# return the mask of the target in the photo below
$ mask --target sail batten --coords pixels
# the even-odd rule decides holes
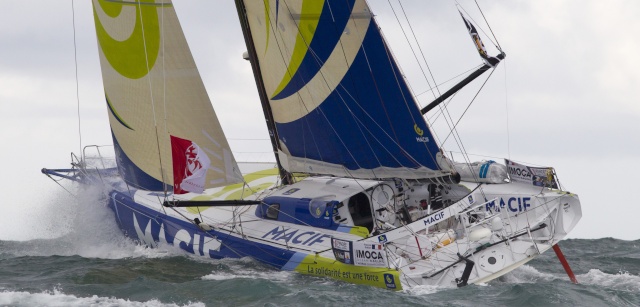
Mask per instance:
[[[207,188],[241,182],[236,161],[230,153],[230,149],[205,89],[181,28],[171,1],[117,1],[93,0],[94,13],[105,94],[118,166],[124,180],[137,188],[149,190],[164,190],[165,185],[174,186],[174,178],[192,178],[189,172],[194,170],[189,150],[197,148],[199,153],[197,162],[208,164],[198,174],[203,178],[191,182],[199,191]],[[189,145],[184,148],[184,152],[172,151],[171,136],[185,140]],[[178,170],[174,167],[176,159],[184,162],[183,167],[192,167]],[[222,170],[222,173],[211,170]]]
[[[422,178],[443,176],[449,169],[393,57],[384,40],[365,0],[334,1],[307,1],[297,0],[283,2],[278,5],[272,1],[243,1],[254,47],[262,52],[256,52],[259,69],[253,73],[259,73],[268,98],[263,105],[272,112],[278,136],[277,145],[279,152],[278,157],[287,171],[313,173],[362,178]]]

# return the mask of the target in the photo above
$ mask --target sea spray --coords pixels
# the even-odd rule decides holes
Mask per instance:
[[[57,288],[51,291],[45,291],[38,293],[32,293],[21,291],[0,291],[0,306],[63,306],[68,307],[79,306],[97,306],[95,307],[108,306],[137,307],[176,307],[180,306],[189,307],[203,307],[207,305],[200,302],[183,304],[163,303],[154,299],[146,301],[134,301],[127,299],[121,299],[113,297],[100,297],[95,295],[84,297],[79,297],[67,294]]]

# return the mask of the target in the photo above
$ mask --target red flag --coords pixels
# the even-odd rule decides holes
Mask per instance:
[[[210,165],[210,160],[203,150],[194,142],[173,136],[169,136],[171,140],[174,184],[174,194],[184,194],[190,192],[201,193],[205,190],[206,172]]]

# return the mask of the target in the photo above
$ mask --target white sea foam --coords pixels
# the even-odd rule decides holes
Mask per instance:
[[[620,272],[616,274],[611,274],[605,273],[597,269],[592,269],[585,274],[579,275],[577,276],[578,282],[582,284],[593,285],[620,291],[625,291],[637,293],[640,292],[640,276],[631,274],[627,272]]]
[[[444,290],[451,289],[451,287],[429,286],[430,285],[420,285],[404,289],[403,291],[408,294],[417,296],[433,294],[440,291]]]
[[[200,302],[190,303],[180,305],[173,303],[164,303],[154,299],[152,300],[141,302],[111,297],[100,297],[95,295],[88,297],[79,297],[72,295],[66,294],[56,288],[52,291],[44,291],[40,293],[33,293],[18,291],[7,291],[5,290],[0,292],[0,306],[62,306],[66,307],[81,306],[131,306],[135,307],[140,306],[150,307],[179,306],[205,306],[205,304]]]
[[[524,283],[535,283],[543,281],[549,281],[553,280],[557,278],[556,276],[551,274],[538,271],[537,269],[529,265],[523,265],[505,275],[500,279],[508,283],[517,283],[515,284]]]
[[[113,213],[106,205],[104,188],[99,186],[86,186],[72,192],[77,195],[73,198],[67,194],[58,193],[47,206],[41,208],[33,214],[32,222],[24,226],[16,226],[27,232],[31,231],[30,240],[16,246],[16,250],[6,251],[19,256],[48,256],[55,255],[68,256],[77,255],[88,258],[97,258],[116,259],[136,257],[147,257],[151,258],[162,257],[175,254],[171,248],[150,249],[140,245],[125,237],[117,225]]]
[[[232,273],[224,272],[218,272],[206,275],[201,278],[204,280],[223,280],[240,279],[244,278],[249,279],[262,279],[274,281],[278,281],[282,282],[287,281],[291,278],[291,273],[284,271],[259,272],[255,271],[239,272],[240,271]]]
[[[241,259],[227,259],[219,260],[229,267],[230,271],[220,271],[209,274],[202,277],[203,280],[221,280],[240,279],[244,278],[251,279],[262,279],[274,281],[285,282],[291,280],[292,276],[297,273],[286,271],[280,271],[269,268],[260,267],[250,268],[248,267],[252,262],[255,263],[255,261],[248,258],[243,258]]]

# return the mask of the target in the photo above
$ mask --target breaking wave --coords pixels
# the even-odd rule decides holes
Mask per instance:
[[[57,289],[50,291],[45,291],[37,293],[32,293],[20,291],[0,291],[0,305],[5,306],[66,306],[70,307],[77,306],[112,306],[135,307],[143,306],[148,307],[170,307],[185,306],[202,307],[207,305],[201,302],[189,303],[182,305],[171,303],[163,303],[154,299],[146,301],[134,301],[127,299],[123,299],[112,297],[102,297],[95,295],[88,297],[79,297],[64,293]]]
[[[618,291],[624,291],[636,293],[640,293],[640,275],[633,275],[628,272],[620,272],[616,274],[608,274],[603,272],[598,269],[591,269],[588,273],[577,276],[579,282],[583,284],[597,286]]]

